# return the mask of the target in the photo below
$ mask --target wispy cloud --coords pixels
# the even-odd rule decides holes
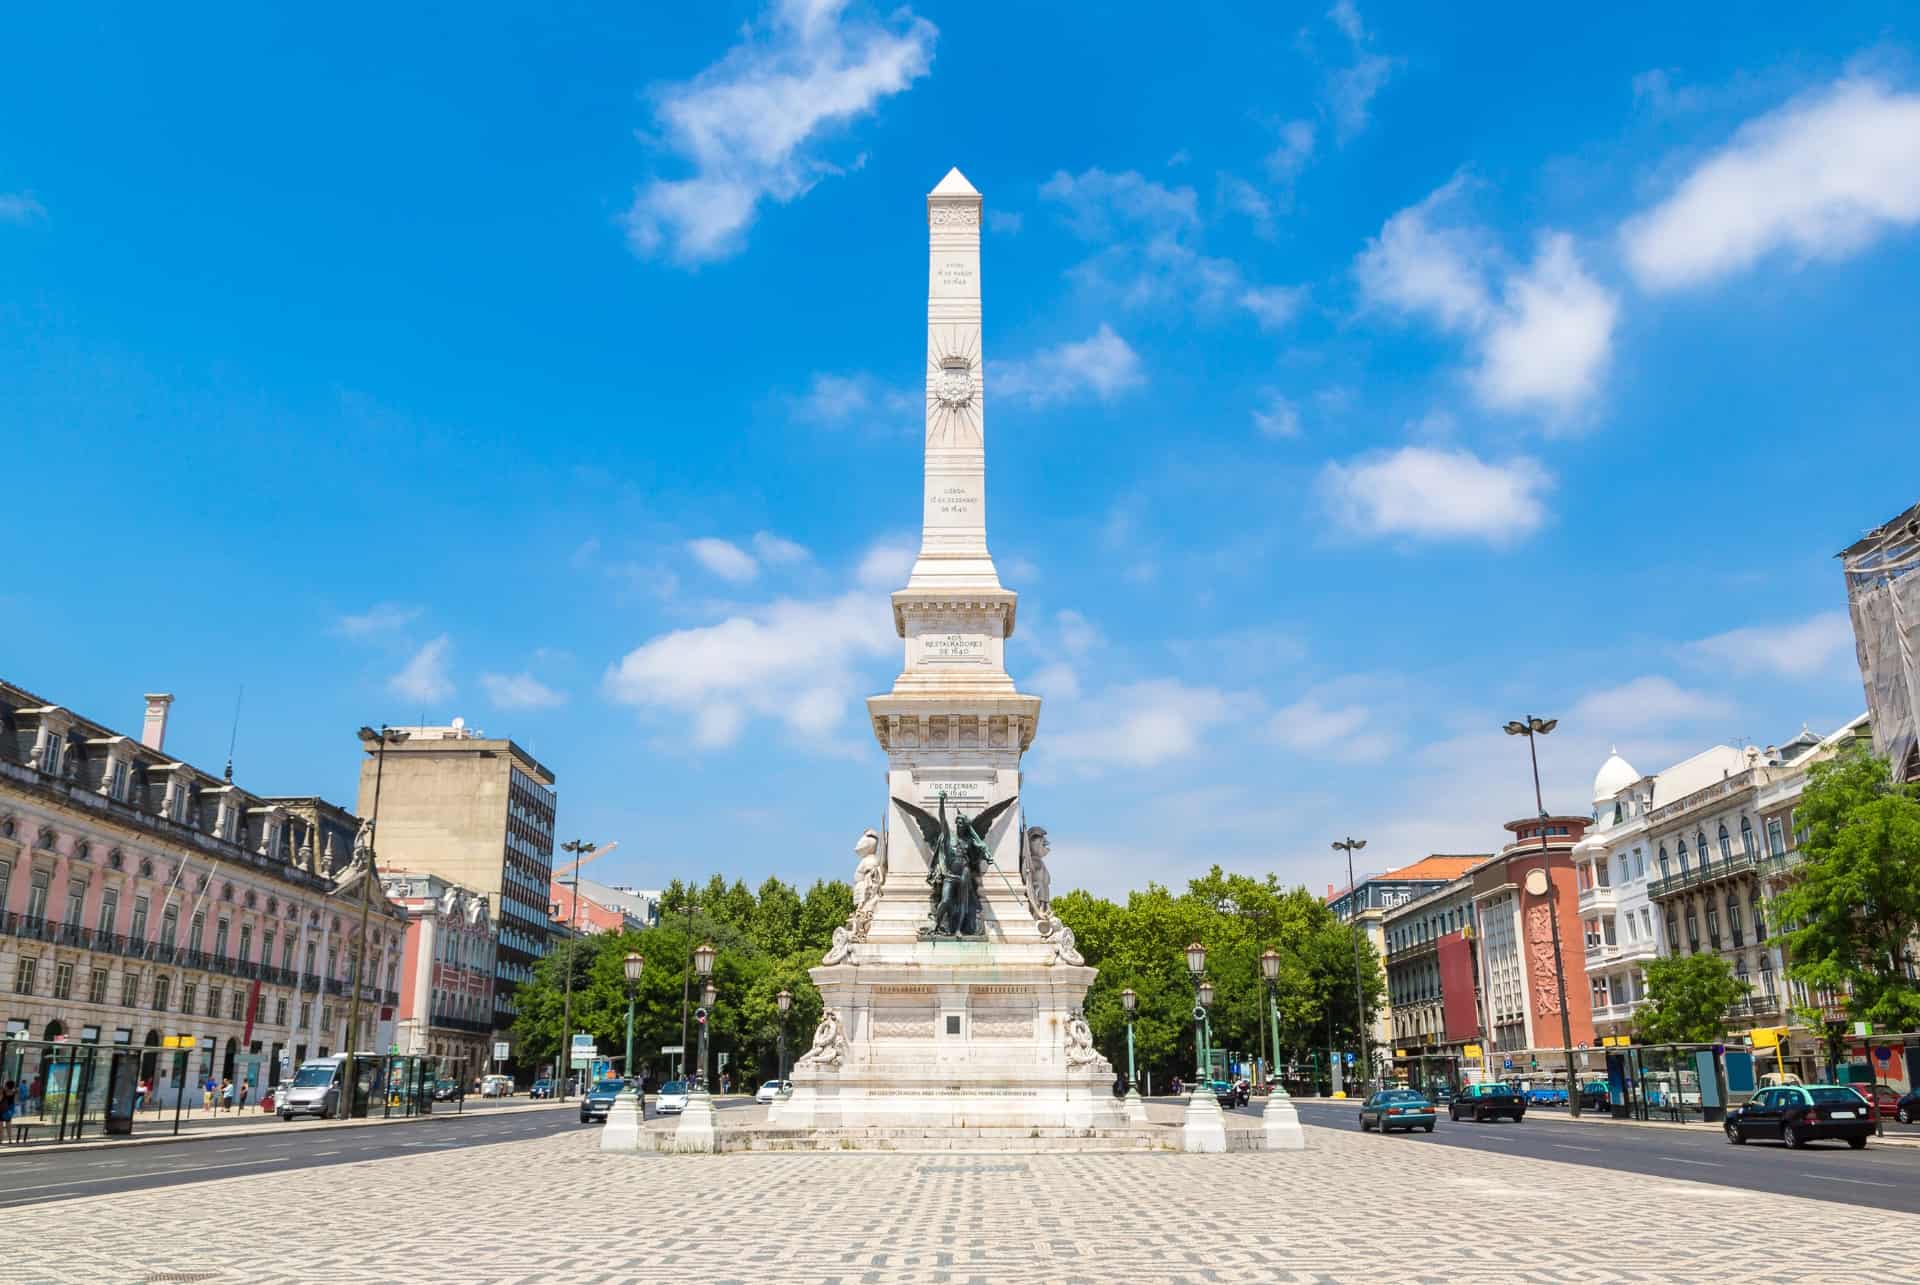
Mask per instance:
[[[759,564],[753,556],[731,541],[715,537],[703,537],[687,541],[686,548],[691,557],[710,573],[734,583],[746,583],[756,578],[759,572]]]
[[[1263,436],[1278,439],[1290,439],[1298,437],[1301,432],[1301,419],[1298,407],[1293,401],[1277,394],[1267,394],[1263,404],[1254,408],[1252,415],[1255,426]]]
[[[1328,705],[1311,696],[1277,710],[1269,722],[1268,733],[1279,743],[1296,752],[1341,762],[1372,762],[1385,758],[1396,747],[1396,738],[1374,725],[1373,711],[1361,704]]]
[[[862,587],[879,590],[891,590],[904,586],[915,560],[916,553],[913,545],[903,538],[895,538],[881,541],[873,545],[863,554],[856,567],[856,580]]]
[[[344,637],[362,639],[400,630],[423,615],[423,607],[386,602],[373,605],[365,612],[340,616],[334,621],[333,632]]]
[[[761,531],[754,534],[751,541],[754,551],[762,562],[769,566],[780,566],[806,562],[811,556],[810,551],[804,546],[796,542],[768,531]]]
[[[1823,612],[1799,622],[1738,628],[1689,643],[1690,650],[1741,675],[1761,674],[1800,679],[1814,677],[1852,650],[1854,639],[1851,623],[1846,612]]]
[[[989,370],[989,391],[1039,406],[1090,396],[1105,402],[1143,385],[1146,379],[1137,352],[1104,322],[1092,336],[1038,352],[1025,359],[998,364]]]
[[[395,694],[413,701],[431,702],[445,699],[453,694],[454,686],[446,670],[450,643],[449,635],[441,634],[418,649],[401,670],[390,678],[388,686]]]
[[[1644,676],[1614,687],[1595,691],[1581,698],[1573,707],[1572,718],[1582,725],[1608,733],[1657,729],[1723,718],[1732,713],[1732,706],[1724,699],[1710,694],[1687,689],[1662,676]]]
[[[655,90],[659,142],[693,166],[692,178],[651,180],[639,189],[626,219],[630,243],[643,256],[663,254],[681,264],[696,264],[737,254],[763,201],[792,202],[841,168],[818,155],[818,145],[831,133],[872,112],[882,100],[903,91],[929,72],[937,32],[932,24],[900,8],[881,24],[847,19],[845,0],[778,0],[721,60],[690,80]]]
[[[1213,687],[1189,685],[1168,677],[1114,687],[1076,709],[1075,727],[1054,734],[1048,751],[1082,771],[1096,771],[1108,768],[1150,768],[1194,755],[1201,747],[1206,730],[1226,719],[1232,707],[1228,694]]]
[[[566,694],[547,686],[529,673],[523,672],[510,675],[494,673],[482,674],[479,681],[492,704],[500,710],[540,710],[558,707],[566,702]]]
[[[45,218],[47,212],[43,204],[29,193],[0,193],[0,222],[22,224]]]
[[[1692,169],[1669,198],[1623,225],[1621,235],[1628,265],[1643,289],[1666,290],[1702,285],[1749,268],[1771,253],[1786,253],[1801,261],[1844,258],[1861,250],[1888,231],[1920,223],[1920,95],[1899,92],[1873,79],[1849,78],[1746,124],[1729,143]]]
[[[1525,456],[1491,463],[1468,451],[1406,446],[1396,450],[1364,456],[1350,463],[1328,462],[1317,479],[1320,495],[1334,521],[1348,533],[1362,537],[1408,537],[1420,540],[1471,540],[1498,546],[1510,544],[1539,529],[1546,517],[1544,497],[1553,481],[1537,461]]]
[[[814,373],[807,392],[790,400],[796,418],[824,425],[871,423],[884,427],[911,429],[917,425],[913,414],[919,406],[919,398],[908,389],[887,384],[872,374],[861,372],[842,374]]]
[[[1348,40],[1353,61],[1331,73],[1328,83],[1328,108],[1334,120],[1336,135],[1342,141],[1349,140],[1364,130],[1369,121],[1372,102],[1402,64],[1400,59],[1376,53],[1371,47],[1371,36],[1351,0],[1338,0],[1327,16]]]

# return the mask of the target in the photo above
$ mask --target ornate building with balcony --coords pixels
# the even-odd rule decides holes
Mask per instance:
[[[389,870],[382,879],[385,893],[406,915],[396,1042],[403,1053],[425,1054],[465,1064],[464,1079],[490,1064],[496,934],[486,896],[436,875]]]
[[[251,1086],[255,1102],[291,1062],[344,1048],[350,999],[349,976],[358,951],[359,907],[351,888],[356,817],[319,799],[263,796],[169,756],[164,744],[172,697],[149,695],[140,739],[126,736],[12,684],[0,681],[0,1016],[10,1037],[159,1048],[170,1035],[195,1038],[187,1083],[226,1078]],[[368,965],[359,1048],[384,1047],[400,950],[399,922],[377,895],[369,904]],[[160,1100],[171,1100],[172,1059],[154,1055],[142,1064]]]
[[[1477,931],[1473,919],[1474,867],[1493,858],[1488,854],[1475,859],[1459,877],[1386,912],[1383,923],[1395,1067],[1417,1087],[1438,1081],[1460,1083],[1462,1065],[1478,1063],[1475,1046],[1481,1043],[1481,998],[1476,982]]]

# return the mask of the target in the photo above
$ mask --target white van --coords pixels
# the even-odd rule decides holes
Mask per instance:
[[[290,1121],[297,1115],[311,1115],[330,1119],[338,1114],[342,1069],[346,1060],[344,1054],[304,1061],[290,1082],[282,1086],[278,1099],[278,1113],[283,1121]]]

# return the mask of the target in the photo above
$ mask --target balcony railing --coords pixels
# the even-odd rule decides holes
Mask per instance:
[[[1682,815],[1709,802],[1726,797],[1752,786],[1757,780],[1756,769],[1750,768],[1730,776],[1663,806],[1654,808],[1648,815],[1649,825],[1654,826],[1668,819]]]
[[[1759,863],[1756,856],[1736,852],[1730,859],[1713,860],[1693,868],[1655,881],[1648,887],[1649,899],[1657,899],[1755,870]]]
[[[489,1034],[494,1029],[490,1022],[436,1015],[430,1019],[429,1028],[454,1030],[477,1034]]]
[[[299,984],[310,993],[321,989],[321,978],[309,976],[302,980],[295,971],[144,938],[107,932],[17,912],[0,913],[0,935],[43,941],[170,966],[183,967],[242,980],[259,980],[269,985],[291,987]],[[367,998],[378,1001],[383,994],[385,1004],[398,1003],[396,991],[368,990]],[[345,994],[345,982],[328,982],[332,994]]]

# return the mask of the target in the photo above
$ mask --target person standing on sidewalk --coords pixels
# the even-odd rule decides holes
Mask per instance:
[[[16,1109],[18,1098],[18,1087],[15,1081],[7,1080],[0,1088],[0,1140],[4,1140],[4,1131],[10,1127]]]
[[[231,1078],[223,1078],[220,1090],[220,1112],[225,1113],[231,1111],[234,1105],[234,1087]]]

